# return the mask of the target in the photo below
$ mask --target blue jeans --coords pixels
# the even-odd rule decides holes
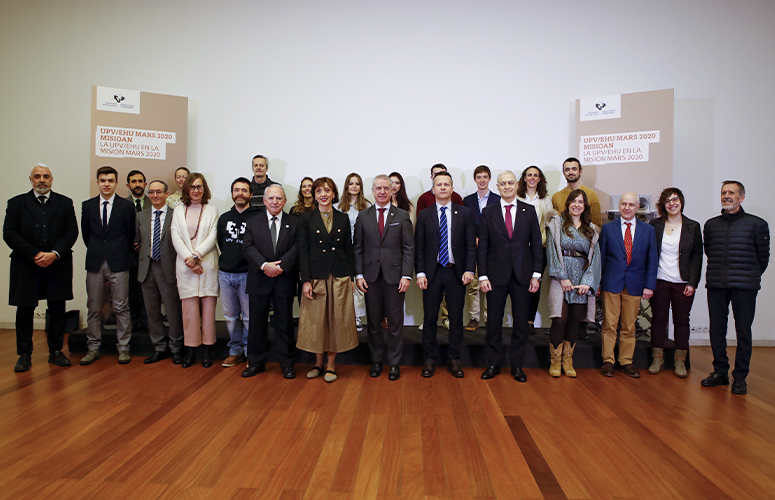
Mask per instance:
[[[249,298],[246,292],[247,273],[231,273],[220,271],[219,276],[220,291],[224,317],[230,337],[229,345],[229,355],[245,354],[247,346],[249,323]]]

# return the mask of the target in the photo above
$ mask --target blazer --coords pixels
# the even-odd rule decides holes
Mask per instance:
[[[479,228],[481,221],[481,213],[478,200],[478,192],[474,192],[474,193],[465,197],[463,201],[464,206],[470,210],[470,215],[475,231],[475,236],[479,238]],[[486,206],[490,206],[495,204],[499,204],[501,196],[491,191],[490,192]]]
[[[417,274],[424,272],[429,282],[433,279],[437,267],[440,242],[440,225],[435,203],[418,214],[415,235],[415,266]],[[462,279],[464,272],[476,272],[476,243],[473,225],[470,220],[470,211],[465,207],[453,203],[450,208],[451,214],[451,239],[452,255],[455,261],[453,268],[457,277]]]
[[[408,212],[390,204],[384,214],[385,223],[382,238],[379,234],[377,206],[373,205],[361,211],[356,219],[354,237],[355,269],[356,276],[362,275],[367,282],[371,283],[376,282],[381,269],[385,280],[388,284],[397,284],[403,276],[412,277],[415,256],[414,251],[415,244],[411,219]]]
[[[696,289],[699,283],[701,274],[703,255],[703,250],[702,231],[699,223],[682,215],[683,220],[679,242],[679,272],[682,280],[686,281],[688,285]],[[661,248],[665,225],[665,220],[660,217],[649,222],[655,228],[657,248],[657,259],[659,260],[661,253]]]
[[[248,294],[268,295],[273,292],[284,297],[290,297],[296,295],[296,279],[297,275],[299,228],[301,224],[300,219],[284,212],[278,229],[277,250],[273,250],[269,225],[266,213],[263,211],[246,221],[246,228],[243,237],[243,251],[249,267],[247,278],[246,290]],[[276,277],[269,277],[265,275],[261,268],[264,263],[278,261],[284,272]]]
[[[143,211],[149,208],[149,206],[152,210],[152,203],[150,199],[147,194],[144,194],[142,201]],[[136,211],[135,201],[131,193],[127,195],[126,199],[132,204],[135,209],[136,213],[141,213]]]
[[[600,249],[602,262],[601,290],[611,293],[621,293],[626,287],[628,295],[637,296],[642,295],[644,288],[655,290],[658,264],[656,237],[654,227],[647,223],[639,220],[635,217],[636,222],[631,263],[627,266],[626,252],[621,231],[620,219],[616,219],[602,227],[600,238]]]
[[[152,255],[152,235],[154,226],[152,213],[155,209],[150,204],[149,207],[136,215],[136,230],[135,241],[139,246],[138,281],[142,283],[146,279]],[[161,263],[163,273],[168,283],[173,284],[177,282],[175,271],[177,253],[173,244],[170,229],[174,213],[174,208],[167,207],[167,211],[161,229],[160,243]]]
[[[493,285],[501,286],[507,284],[513,276],[520,285],[528,285],[534,273],[543,273],[543,250],[540,228],[534,206],[515,199],[515,219],[512,236],[508,237],[504,218],[500,203],[486,207],[482,212],[479,238],[478,255],[479,277],[486,276]]]
[[[57,300],[56,301],[73,299],[72,282],[72,248],[78,238],[78,227],[72,200],[50,190],[45,209],[37,202],[37,195],[33,190],[9,199],[3,229],[3,239],[11,249],[9,304],[17,306],[36,306],[39,299]],[[56,251],[60,257],[45,269],[34,263],[34,257],[40,252]],[[45,281],[45,294],[41,295],[41,281]]]
[[[313,279],[326,279],[330,275],[337,277],[354,277],[354,257],[349,216],[333,208],[332,215],[333,219],[331,233],[327,232],[319,208],[305,213],[300,217],[301,224],[299,231],[299,265],[302,282],[307,282]]]
[[[216,245],[217,235],[218,211],[213,204],[207,203],[202,206],[202,216],[199,222],[199,232],[197,236],[197,247],[193,246],[186,221],[186,205],[181,205],[175,211],[170,229],[173,245],[177,253],[176,266],[176,274],[180,299],[195,297],[219,296],[219,276],[218,259],[219,253]],[[193,274],[185,264],[185,259],[190,256],[194,256],[194,252],[198,252],[202,257],[200,262],[204,272],[200,275]]]
[[[101,194],[87,200],[82,203],[81,229],[83,240],[87,248],[85,269],[89,272],[98,272],[105,260],[113,273],[127,271],[131,267],[133,247],[136,232],[135,221],[135,209],[133,204],[120,196],[115,196],[107,229],[103,229],[101,217]]]

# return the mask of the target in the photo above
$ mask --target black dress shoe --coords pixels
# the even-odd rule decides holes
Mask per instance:
[[[145,364],[150,364],[155,363],[168,358],[171,355],[166,351],[155,351],[150,357],[146,358],[143,362]]]
[[[178,365],[182,364],[183,359],[183,355],[182,352],[178,351],[179,352],[173,352],[171,355],[173,364]]]
[[[18,360],[14,367],[14,372],[24,372],[28,371],[31,367],[31,354],[21,354]]]
[[[424,363],[421,374],[423,378],[427,378],[432,377],[435,371],[435,360],[431,359],[427,359]]]
[[[374,378],[375,377],[379,377],[381,373],[382,369],[382,363],[373,363],[369,372],[370,377]]]
[[[464,374],[461,363],[459,359],[449,359],[447,367],[447,371],[454,377],[459,378],[463,378]]]
[[[398,365],[391,365],[389,370],[388,379],[392,381],[398,380],[400,377],[400,369]]]
[[[251,377],[266,371],[265,365],[254,365],[248,367],[242,372],[241,377],[246,378]]]
[[[523,383],[527,382],[527,377],[526,375],[521,368],[511,368],[511,373],[515,380],[519,382]]]
[[[185,369],[190,367],[194,364],[196,359],[195,352],[195,348],[187,347],[185,355],[182,360],[181,366]]]
[[[208,368],[213,366],[213,362],[211,356],[210,350],[210,346],[208,345],[203,345],[202,348],[203,354],[202,361],[202,365],[204,368]]]
[[[734,379],[732,383],[731,390],[731,394],[742,395],[747,394],[747,383],[745,379]]]
[[[289,366],[289,367],[282,368],[282,373],[284,378],[287,379],[294,379],[296,376],[296,372],[294,367],[293,366]]]
[[[492,379],[493,378],[501,373],[501,371],[500,367],[494,366],[488,366],[488,368],[482,373],[481,378],[481,379],[486,380]]]
[[[71,362],[69,358],[63,354],[61,350],[50,352],[49,359],[48,357],[48,362],[57,366],[64,367],[71,366]]]
[[[728,374],[724,374],[714,371],[707,377],[701,381],[701,385],[705,387],[715,387],[721,385],[729,385],[729,379]]]

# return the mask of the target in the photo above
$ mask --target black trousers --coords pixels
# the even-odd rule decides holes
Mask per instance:
[[[453,359],[459,359],[463,340],[463,313],[466,287],[462,283],[461,278],[457,277],[454,268],[437,265],[433,279],[428,282],[427,289],[423,291],[423,304],[424,314],[422,340],[425,360],[432,359],[436,360],[438,356],[437,341],[437,320],[441,303],[446,295],[449,314],[449,341],[448,358]]]
[[[505,311],[506,300],[510,295],[512,304],[513,332],[509,350],[509,357],[512,368],[521,368],[527,339],[529,335],[528,318],[530,299],[529,285],[520,285],[513,276],[506,285],[497,286],[493,285],[491,291],[487,293],[488,320],[486,327],[486,349],[487,365],[500,367],[502,362],[503,343],[502,338],[502,324]]]
[[[403,344],[402,335],[404,316],[403,309],[405,297],[405,293],[399,293],[398,288],[399,284],[390,284],[385,281],[381,269],[376,281],[368,284],[368,288],[365,294],[365,301],[367,312],[367,329],[369,346],[373,363],[382,363],[385,356],[385,347],[387,343],[387,360],[389,365],[399,365],[401,360]],[[388,319],[388,334],[386,343],[381,324],[383,316]]]
[[[275,342],[275,348],[279,363],[283,369],[294,365],[297,357],[297,353],[292,314],[292,308],[294,295],[282,296],[273,293],[265,295],[250,294],[249,299],[249,314],[250,320],[248,334],[248,344],[247,355],[250,366],[265,366],[270,345],[268,338],[268,330],[270,301],[273,305],[276,329]]]
[[[737,341],[735,367],[732,373],[733,378],[743,380],[748,376],[752,347],[752,333],[751,328],[755,314],[756,298],[759,290],[729,289],[707,289],[707,296],[710,324],[710,340],[714,358],[713,363],[714,371],[725,374],[729,371],[730,366],[726,349],[727,345],[726,341],[728,322],[729,304],[731,303],[734,316]]]
[[[142,292],[142,287],[138,280],[138,266],[136,265],[129,269],[128,296],[128,302],[130,310],[130,315],[132,327],[147,329],[149,325]]]
[[[17,306],[16,319],[16,333],[17,355],[30,354],[33,352],[33,326],[35,306]],[[63,346],[66,313],[65,308],[65,301],[59,301],[47,300],[48,312],[51,316],[47,333],[47,340],[49,352],[62,350]]]

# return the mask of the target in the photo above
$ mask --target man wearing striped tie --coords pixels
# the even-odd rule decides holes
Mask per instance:
[[[152,206],[137,214],[135,244],[139,253],[138,280],[141,284],[145,306],[148,318],[150,337],[155,349],[154,354],[144,360],[145,364],[155,363],[169,357],[171,352],[173,364],[181,364],[182,358],[183,331],[181,302],[178,293],[175,269],[177,255],[173,247],[169,229],[174,209],[165,205],[169,192],[167,183],[161,180],[153,180],[148,187],[148,195]],[[165,334],[161,309],[163,303],[169,325],[168,342]]]
[[[460,360],[460,351],[463,339],[463,313],[466,285],[473,280],[476,267],[476,246],[474,226],[470,219],[469,209],[452,203],[453,184],[451,175],[445,170],[435,173],[433,181],[435,204],[418,213],[415,235],[415,266],[418,286],[423,292],[424,318],[422,337],[424,354],[423,377],[430,377],[434,374],[438,352],[436,339],[438,311],[442,300],[446,295],[449,312],[449,341],[447,370],[455,377],[462,378],[464,374]]]
[[[640,374],[632,364],[636,341],[635,334],[635,325],[639,311],[641,299],[650,299],[656,286],[658,264],[656,234],[653,225],[637,220],[636,215],[640,205],[638,195],[633,192],[626,192],[620,197],[619,208],[621,218],[603,226],[600,237],[600,253],[602,260],[602,273],[599,293],[603,300],[602,354],[603,358],[602,374],[607,377],[613,377],[615,360],[614,351],[617,335],[617,327],[621,319],[619,349],[619,370],[632,378],[639,378]]]

